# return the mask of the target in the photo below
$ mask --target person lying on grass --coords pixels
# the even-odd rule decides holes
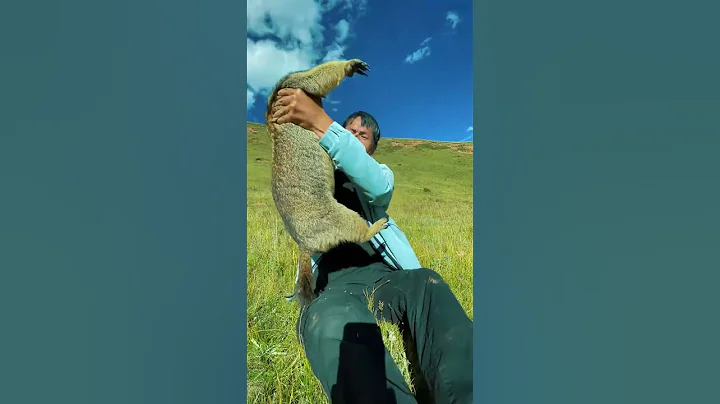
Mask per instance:
[[[377,321],[384,320],[398,325],[409,334],[416,348],[420,371],[436,403],[472,403],[472,322],[442,277],[431,269],[423,268],[404,234],[390,217],[387,226],[366,245],[353,244],[340,246],[324,254],[313,256],[313,268],[318,296],[300,315],[297,325],[297,332],[312,370],[331,402],[356,403],[413,403],[417,402],[390,354],[383,344]],[[372,115],[361,111],[351,114],[341,125],[329,117],[322,108],[322,102],[297,89],[279,90],[272,118],[278,124],[293,123],[313,132],[320,138],[319,144],[331,157],[335,166],[335,199],[360,214],[371,223],[387,215],[394,188],[394,174],[388,166],[377,162],[373,157],[381,135],[379,125]],[[368,296],[372,296],[372,311],[368,310]]]

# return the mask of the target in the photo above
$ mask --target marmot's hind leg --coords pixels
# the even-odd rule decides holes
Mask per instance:
[[[384,228],[386,223],[388,222],[387,218],[381,218],[370,226],[365,233],[363,242],[364,242],[368,241]]]

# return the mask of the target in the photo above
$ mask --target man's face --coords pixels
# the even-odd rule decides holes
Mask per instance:
[[[373,154],[372,145],[373,147],[373,135],[372,130],[366,127],[362,126],[362,122],[361,117],[357,117],[347,125],[346,128],[349,131],[364,145],[367,153],[371,155]]]

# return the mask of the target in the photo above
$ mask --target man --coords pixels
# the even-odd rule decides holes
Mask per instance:
[[[313,265],[317,283],[318,298],[301,313],[298,322],[298,337],[303,345],[312,370],[333,403],[417,403],[389,353],[385,348],[376,321],[382,319],[399,325],[410,336],[416,347],[420,371],[436,403],[472,403],[472,322],[439,274],[421,266],[406,237],[393,220],[389,218],[387,228],[381,231],[370,243],[342,245],[320,256],[313,256]],[[278,123],[293,123],[314,132],[320,139],[320,145],[334,161],[336,172],[336,199],[371,222],[386,216],[394,188],[394,176],[390,168],[375,161],[373,157],[381,134],[378,124],[370,114],[359,112],[350,115],[341,126],[326,114],[320,101],[297,89],[279,90],[272,119]],[[372,304],[372,313],[368,308],[368,296]]]

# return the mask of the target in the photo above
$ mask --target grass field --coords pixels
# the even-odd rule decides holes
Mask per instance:
[[[298,310],[296,304],[282,298],[291,292],[295,276],[297,247],[286,233],[272,201],[270,190],[270,142],[264,125],[248,123],[247,233],[248,237],[247,254],[248,279],[247,296],[247,335],[248,367],[247,371],[248,403],[327,403],[319,383],[314,377],[294,334]],[[473,240],[472,215],[472,143],[442,143],[395,139],[382,139],[375,156],[378,161],[389,165],[395,174],[395,191],[389,212],[410,240],[423,266],[437,270],[449,284],[469,316],[473,318],[472,246]],[[398,330],[388,324],[381,324],[386,345],[407,376],[407,369]]]

